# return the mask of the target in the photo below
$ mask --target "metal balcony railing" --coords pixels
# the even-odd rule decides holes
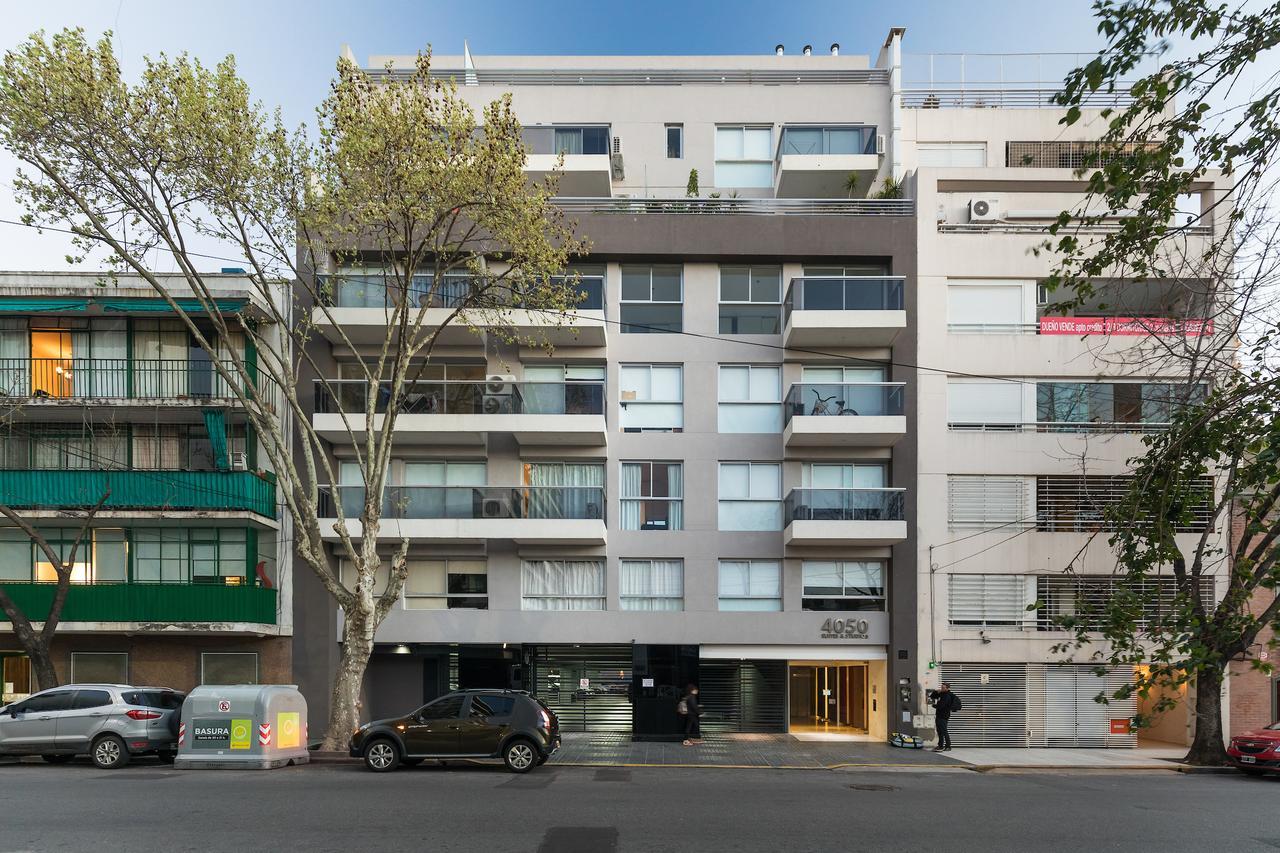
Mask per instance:
[[[0,358],[0,394],[12,398],[63,399],[154,400],[187,398],[232,400],[236,395],[233,387],[218,372],[212,361],[197,359],[63,358]],[[226,372],[234,378],[237,374],[233,362],[223,362]]]
[[[886,416],[903,414],[904,383],[803,383],[792,385],[784,401],[784,418],[787,423],[795,416]]]
[[[1049,433],[1150,433],[1165,431],[1171,424],[1166,422],[1076,421],[1036,421],[1034,422],[953,422],[948,424],[948,430],[960,432],[1026,432]]]
[[[383,517],[398,519],[536,519],[568,520],[573,519],[604,520],[604,491],[602,487],[544,486],[426,486],[394,485],[384,488]],[[366,490],[363,485],[341,486],[321,488],[320,513],[322,517],[336,517],[336,507],[341,506],[345,518],[358,519],[363,509]]]
[[[785,525],[797,521],[904,521],[904,504],[905,490],[898,488],[850,488],[830,489],[804,488],[792,490],[784,501]]]
[[[784,320],[789,319],[793,311],[814,310],[845,311],[888,310],[898,311],[904,310],[905,277],[825,277],[810,276],[791,279],[784,302]]]
[[[68,590],[62,614],[63,622],[242,623],[277,624],[277,590],[247,582],[243,584],[213,583],[122,583],[72,584]],[[48,613],[57,586],[51,583],[3,582],[3,589],[24,613]],[[0,611],[0,623],[8,620]]]
[[[604,415],[604,381],[560,382],[517,382],[420,381],[405,383],[398,411],[403,414],[534,414]],[[378,383],[372,390],[367,380],[316,380],[316,412],[334,414],[362,414],[366,412],[371,391],[377,395],[375,413],[385,413],[391,398],[391,383]]]
[[[104,509],[136,509],[245,511],[270,518],[276,518],[276,488],[274,479],[246,471],[104,470],[51,470],[9,469],[0,471],[0,503],[16,508],[33,509],[56,509],[92,507],[107,494]]]
[[[815,215],[862,216],[914,216],[915,205],[912,199],[824,199],[747,198],[629,198],[556,197],[550,200],[570,214],[614,214],[637,215],[659,214],[678,215]]]
[[[434,275],[414,275],[407,288],[388,277],[380,274],[337,273],[317,276],[321,298],[333,307],[358,307],[385,308],[399,304],[407,296],[411,307],[453,309],[463,306],[473,295],[473,277],[463,274],[446,276],[442,283],[433,287]],[[583,297],[574,308],[578,310],[604,310],[605,277],[582,275],[575,286]],[[504,285],[474,298],[477,309],[489,307],[518,308],[525,307],[527,301],[519,291]],[[551,281],[564,282],[569,277],[555,276]]]
[[[1023,168],[1059,168],[1080,169],[1088,167],[1097,167],[1141,153],[1155,151],[1159,143],[1134,142],[1130,143],[1104,143],[1097,141],[1058,141],[1006,141],[1006,163],[1008,167]]]

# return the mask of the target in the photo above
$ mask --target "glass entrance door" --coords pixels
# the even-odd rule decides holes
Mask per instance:
[[[814,664],[792,663],[789,668],[789,729],[793,732],[816,732],[865,733],[868,728],[868,673],[866,664]]]

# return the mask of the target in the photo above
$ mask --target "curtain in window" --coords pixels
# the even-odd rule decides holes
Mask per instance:
[[[563,153],[567,155],[583,154],[583,133],[581,128],[575,129],[555,129],[555,154]]]
[[[522,610],[603,610],[605,590],[604,571],[603,563],[596,561],[522,561]]]
[[[621,608],[625,610],[668,611],[678,611],[683,609],[683,562],[679,560],[654,560],[650,561],[623,561],[620,565],[620,584],[619,591]]]
[[[149,322],[139,321],[135,328],[135,358],[134,369],[135,397],[170,397],[187,396],[188,370],[189,333],[180,320],[163,320]]]
[[[720,609],[727,611],[781,611],[781,568],[778,562],[722,561],[719,568],[719,587]]]
[[[137,425],[133,432],[133,464],[135,468],[154,470],[177,470],[182,468],[182,453],[185,428],[178,425]]]
[[[7,396],[25,396],[30,393],[30,333],[25,319],[17,318],[0,318],[0,394]]]
[[[573,463],[527,463],[524,468],[526,485],[532,487],[528,491],[529,518],[587,519],[602,517],[602,493],[604,470],[602,465]]]
[[[622,499],[620,503],[621,515],[621,527],[625,530],[641,530],[643,501],[632,499],[642,497],[641,487],[644,464],[638,463],[624,463],[621,467],[621,495]]]

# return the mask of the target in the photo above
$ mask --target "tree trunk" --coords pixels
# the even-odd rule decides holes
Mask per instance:
[[[341,657],[333,686],[328,724],[322,748],[329,751],[344,751],[348,748],[351,735],[360,725],[359,699],[365,673],[373,646],[372,614],[356,613],[344,613]]]
[[[48,642],[41,632],[37,632],[26,615],[20,611],[9,596],[0,589],[0,608],[9,620],[13,633],[18,644],[29,659],[36,679],[38,690],[44,690],[59,686],[60,682],[53,663]]]
[[[1221,688],[1223,675],[1221,670],[1205,668],[1197,675],[1195,683],[1195,726],[1192,745],[1184,760],[1188,764],[1202,766],[1221,766],[1229,763],[1225,749],[1222,722],[1222,707]]]
[[[32,648],[25,649],[31,662],[32,670],[35,676],[39,690],[46,690],[61,685],[49,650],[43,642],[37,641]]]

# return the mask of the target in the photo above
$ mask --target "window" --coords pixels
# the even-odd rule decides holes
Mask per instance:
[[[919,167],[986,167],[986,144],[981,142],[976,143],[962,142],[917,142],[917,159]]]
[[[666,133],[667,155],[667,159],[681,159],[683,156],[683,126],[680,124],[668,124],[665,129]]]
[[[77,690],[72,706],[72,710],[84,710],[104,707],[114,703],[111,695],[107,690],[85,689]],[[78,679],[84,681],[101,681],[98,679]],[[109,682],[102,679],[103,683],[121,683],[119,682]]]
[[[33,697],[20,704],[15,710],[27,714],[70,710],[73,705],[75,690],[65,690]]]
[[[1167,425],[1183,405],[1203,399],[1203,386],[1195,385],[1159,383],[1090,383],[1038,382],[1037,387],[1037,418],[1041,430],[1072,431],[1091,429],[1125,429],[1124,424],[1139,424],[1160,427]]]
[[[743,560],[720,560],[718,581],[719,611],[780,611],[782,607],[781,563],[777,561]]]
[[[428,560],[411,559],[407,561],[407,574],[404,591],[404,609],[488,609],[487,580],[487,566],[485,560],[464,560],[460,559]]]
[[[781,481],[781,465],[777,463],[758,463],[735,462],[719,464],[719,481],[718,529],[722,531],[769,531],[782,529]]]
[[[621,527],[625,530],[683,530],[683,481],[681,464],[664,462],[623,462],[621,468]]]
[[[126,580],[125,536],[123,530],[109,529],[92,529],[75,549],[75,558],[71,565],[71,583],[122,582]],[[43,550],[28,541],[28,550],[20,565],[30,568],[34,551],[35,581],[51,583],[58,582],[55,565],[49,561]],[[70,561],[77,537],[81,534],[77,528],[41,530],[49,546],[60,555],[61,560]],[[16,558],[19,549],[16,541],[11,540],[10,545]],[[31,579],[29,574],[23,580]]]
[[[595,155],[608,154],[608,127],[602,126],[593,127],[555,127],[554,132],[554,143],[555,149],[553,153],[571,155],[584,154]]]
[[[1132,476],[1036,476],[1036,513],[1038,530],[1052,532],[1091,532],[1114,529],[1117,520],[1108,517],[1108,510],[1124,501],[1132,485]],[[1184,533],[1203,532],[1213,520],[1213,504],[1214,486],[1212,478],[1200,478],[1198,485],[1186,485],[1187,491],[1178,496],[1184,505],[1181,509],[1188,514],[1185,519],[1179,518],[1175,524],[1175,531]]]
[[[32,542],[25,532],[16,528],[0,528],[0,581],[30,582],[32,578]]]
[[[604,493],[604,465],[596,463],[551,462],[523,463],[523,482],[527,487],[527,517],[555,519],[603,519]]]
[[[621,269],[621,333],[678,333],[682,331],[682,267],[678,265],[655,265],[651,266],[623,265]]]
[[[472,696],[469,715],[473,717],[485,718],[490,717],[499,717],[503,718],[511,716],[515,703],[515,698],[511,696],[483,695]]]
[[[1136,627],[1145,628],[1174,613],[1183,612],[1191,606],[1190,594],[1180,593],[1177,579],[1169,576],[1146,577],[1132,580],[1121,576],[1051,575],[1027,579],[1035,582],[1036,600],[1041,605],[1034,615],[1037,631],[1056,631],[1071,630],[1078,625],[1092,631],[1104,631],[1114,597],[1121,596],[1126,611],[1137,610],[1132,614]],[[1198,581],[1200,598],[1210,610],[1216,602],[1214,577],[1200,577]]]
[[[133,530],[134,564],[134,581],[150,583],[176,583],[199,582],[232,584],[242,582],[250,570],[246,530],[237,528],[141,528]]]
[[[523,381],[519,388],[523,414],[604,414],[604,394],[606,371],[605,365],[529,365],[524,368]]]
[[[258,684],[258,654],[251,652],[215,652],[201,654],[201,684],[221,685]]]
[[[715,150],[715,186],[726,188],[770,188],[773,184],[772,127],[716,127]]]
[[[803,609],[821,611],[881,611],[885,610],[884,563],[877,561],[804,561],[802,565],[803,577]]]
[[[781,334],[781,267],[748,267],[720,267],[719,334]]]
[[[805,127],[789,126],[782,129],[781,155],[855,155],[876,153],[876,139],[875,126],[817,126]]]
[[[662,611],[679,611],[683,609],[683,560],[623,560],[620,564],[620,607],[624,610]]]
[[[804,463],[802,467],[802,488],[817,489],[882,489],[886,487],[888,476],[887,465],[879,463],[855,464],[851,463]]]
[[[719,369],[719,382],[718,431],[722,433],[778,433],[782,430],[781,381],[781,368],[776,366],[721,365]]]
[[[953,379],[948,382],[948,425],[950,429],[984,429],[1013,430],[1019,428],[1023,420],[1023,383],[1014,380],[985,382],[961,381]]]
[[[1005,528],[1022,528],[1035,523],[1034,502],[1034,478],[1011,476],[950,475],[947,480],[948,502],[948,524],[950,530]]]
[[[682,382],[682,367],[678,365],[624,365],[620,365],[620,384],[621,426],[626,431],[681,431],[683,427]]]
[[[1035,603],[1036,591],[1033,578],[1024,575],[954,574],[948,576],[948,619],[951,625],[969,627],[1006,627],[1019,629],[1036,623],[1035,611],[1028,611],[1027,607]]]
[[[949,284],[947,288],[947,321],[949,330],[963,332],[1016,333],[1022,330],[1025,315],[1024,300],[1026,290],[1022,284],[992,284],[964,283],[960,284]]]
[[[71,682],[78,683],[124,684],[129,682],[128,669],[128,653],[71,652]]]
[[[463,704],[466,697],[459,695],[453,695],[444,697],[429,704],[419,710],[418,715],[422,720],[442,720],[458,718],[461,714]]]
[[[800,385],[793,385],[787,401],[790,415],[825,416],[873,416],[902,414],[902,386],[886,384],[888,368],[876,366],[803,366]]]
[[[522,586],[522,610],[605,610],[605,575],[603,561],[547,560],[526,560],[521,563]]]

